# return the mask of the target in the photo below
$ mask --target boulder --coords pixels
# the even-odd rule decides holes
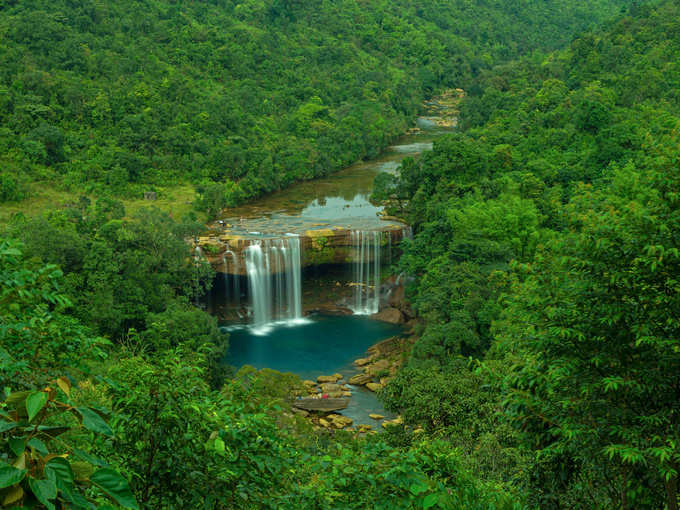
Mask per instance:
[[[335,377],[336,381],[336,382],[342,379],[344,379],[343,378],[342,374],[338,373],[337,373],[333,374],[333,377]]]
[[[376,376],[382,372],[389,370],[391,365],[389,361],[385,359],[376,362],[369,366],[366,370],[368,375],[372,376]]]
[[[405,291],[403,285],[399,285],[394,288],[390,294],[388,301],[388,305],[393,308],[401,309],[404,304],[405,298]]]
[[[386,420],[382,422],[382,424],[383,428],[387,428],[391,426],[397,426],[403,424],[403,420],[400,416],[393,420]]]
[[[405,322],[405,318],[403,314],[399,309],[390,307],[372,316],[374,319],[393,324],[402,324]]]
[[[351,391],[343,391],[342,394],[343,397],[351,397],[352,395]]]
[[[345,409],[348,405],[350,399],[344,398],[302,398],[294,401],[292,405],[297,408],[309,411],[318,411],[327,412]]]
[[[372,426],[370,425],[364,424],[361,424],[357,425],[357,431],[360,432],[367,432],[371,430],[372,428]]]
[[[333,383],[325,383],[321,384],[321,392],[329,394],[343,391],[341,386],[337,384]]]
[[[370,391],[376,392],[383,388],[383,387],[381,384],[377,383],[367,383],[366,386]]]
[[[384,416],[379,414],[373,413],[372,413],[368,416],[372,419],[377,420],[381,420],[385,418]]]
[[[320,418],[319,420],[319,424],[324,427],[328,429],[331,425],[331,423],[325,419],[324,418]]]
[[[354,364],[358,366],[363,366],[368,364],[373,360],[370,358],[361,358],[354,361]]]
[[[349,384],[356,385],[362,385],[371,382],[372,378],[370,375],[366,374],[357,374],[349,379]]]
[[[338,379],[337,379],[334,374],[333,376],[318,376],[317,378],[317,382],[320,383],[336,383]]]
[[[352,425],[353,421],[351,418],[336,414],[331,414],[326,417],[326,419],[330,420],[333,426],[338,429],[341,429]]]
[[[303,383],[306,386],[313,387],[317,385],[318,384],[314,381],[308,380],[304,380]]]

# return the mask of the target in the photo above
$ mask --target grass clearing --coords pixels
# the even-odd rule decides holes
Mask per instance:
[[[28,217],[34,217],[46,211],[68,207],[78,202],[81,196],[86,196],[92,201],[96,201],[96,196],[58,189],[53,183],[32,183],[29,198],[18,202],[0,204],[0,225],[8,223],[15,214],[22,214]],[[153,186],[158,195],[155,201],[145,200],[140,192],[140,198],[133,198],[115,197],[124,204],[127,217],[132,217],[140,208],[154,206],[171,214],[174,219],[178,220],[193,210],[192,204],[196,197],[194,186],[187,184],[179,184],[165,187]],[[205,214],[194,211],[200,221],[206,221]]]

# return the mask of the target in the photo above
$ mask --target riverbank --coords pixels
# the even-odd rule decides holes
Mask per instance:
[[[405,335],[397,335],[380,341],[368,348],[364,356],[353,361],[353,369],[354,375],[339,373],[318,376],[315,380],[303,380],[306,395],[299,395],[292,403],[290,412],[302,416],[311,422],[317,430],[344,430],[360,434],[375,433],[382,428],[403,424],[401,416],[387,412],[377,398],[378,394],[390,381],[407,358],[416,337],[411,330]],[[353,399],[359,397],[367,392],[374,396],[374,404],[360,420],[356,420],[346,411]]]

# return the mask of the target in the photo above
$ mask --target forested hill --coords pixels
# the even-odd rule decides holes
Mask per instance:
[[[30,183],[40,181],[82,193],[130,195],[174,182],[198,183],[207,197],[202,206],[209,210],[336,170],[362,157],[374,155],[392,138],[405,130],[423,98],[442,87],[467,87],[482,68],[538,48],[556,47],[568,41],[574,33],[617,14],[627,0],[547,1],[358,2],[353,0],[315,2],[282,0],[212,1],[125,0],[117,2],[49,0],[4,1],[0,3],[0,201],[19,200],[38,189]]]
[[[637,6],[605,32],[588,33],[574,39],[567,48],[545,56],[534,56],[486,71],[461,107],[462,131],[442,138],[419,161],[405,160],[397,179],[383,174],[377,183],[376,196],[389,199],[396,212],[407,215],[416,233],[400,262],[400,269],[414,276],[409,296],[424,324],[406,369],[386,388],[389,406],[404,413],[405,422],[425,426],[433,437],[444,437],[467,453],[466,462],[484,478],[521,481],[532,504],[549,509],[677,508],[680,359],[680,294],[676,275],[680,274],[680,159],[680,3],[671,0]]]

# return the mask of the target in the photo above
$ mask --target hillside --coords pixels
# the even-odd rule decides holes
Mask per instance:
[[[53,189],[91,195],[141,196],[141,192],[179,183],[198,185],[205,199],[198,206],[206,212],[342,168],[358,159],[375,155],[410,124],[422,99],[443,87],[467,87],[478,73],[493,64],[531,51],[560,46],[575,33],[616,14],[625,0],[592,0],[588,2],[470,2],[425,3],[416,7],[409,2],[326,2],[258,1],[172,2],[165,0],[126,1],[111,3],[32,0],[0,4],[0,126],[1,201],[15,201]]]
[[[431,431],[471,453],[474,469],[488,469],[505,479],[523,477],[535,503],[544,508],[660,508],[665,497],[670,509],[677,466],[677,386],[680,363],[677,344],[678,200],[678,131],[680,127],[680,12],[677,2],[665,1],[656,6],[638,6],[604,32],[587,33],[574,39],[566,49],[497,67],[483,74],[461,108],[462,132],[441,140],[420,161],[405,161],[398,178],[381,177],[376,194],[416,225],[415,236],[398,268],[415,277],[410,299],[425,322],[406,369],[388,389],[388,400],[413,423],[427,423]],[[490,445],[496,445],[495,468],[487,464]],[[471,370],[468,358],[484,360],[483,369]],[[517,453],[525,450],[539,455],[532,460]]]

